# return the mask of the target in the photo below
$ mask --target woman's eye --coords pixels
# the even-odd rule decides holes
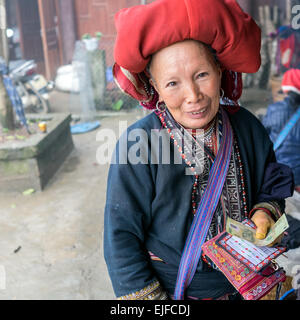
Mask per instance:
[[[176,82],[174,81],[170,82],[167,84],[167,87],[172,87],[176,85]]]
[[[208,72],[201,72],[203,73],[199,73],[197,76],[197,78],[203,78],[207,76],[208,74]]]

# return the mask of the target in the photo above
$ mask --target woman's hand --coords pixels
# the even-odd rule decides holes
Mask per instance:
[[[257,226],[256,233],[256,238],[259,239],[264,239],[266,236],[269,230],[275,223],[274,221],[268,214],[261,210],[257,210],[254,214],[251,219],[255,224]]]
[[[256,233],[256,238],[260,239],[264,239],[266,236],[271,227],[275,224],[275,222],[268,214],[261,210],[257,210],[254,214],[251,219],[255,224],[257,226]],[[276,243],[280,243],[284,235],[280,235],[274,242],[267,246],[271,247],[275,245]]]

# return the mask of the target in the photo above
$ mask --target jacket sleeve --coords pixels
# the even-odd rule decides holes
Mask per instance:
[[[114,290],[117,297],[121,299],[165,299],[166,296],[157,279],[151,269],[149,263],[149,256],[144,247],[145,233],[151,222],[151,203],[153,196],[154,189],[150,166],[146,164],[128,164],[111,164],[108,177],[104,225],[104,255]]]
[[[258,201],[264,201],[281,200],[289,197],[293,195],[294,185],[293,174],[291,168],[283,164],[275,162],[271,162],[266,165],[265,173],[263,183],[258,197]]]
[[[276,108],[275,111],[273,105],[269,105],[271,106],[268,106],[267,111],[264,117],[263,118],[262,123],[269,135],[270,135],[272,128],[274,129],[274,125],[276,120],[277,120],[277,117],[274,116],[276,112]]]
[[[284,212],[285,208],[285,198],[292,196],[294,185],[292,172],[289,167],[282,164],[277,163],[276,157],[273,148],[273,144],[268,133],[260,121],[250,112],[242,108],[240,112],[235,115],[232,119],[238,140],[241,154],[244,164],[249,200],[249,211],[256,207],[265,207],[271,210],[275,217],[279,218],[280,214]],[[268,119],[270,115],[267,114],[265,123],[270,124]]]
[[[272,142],[274,137],[275,139],[279,133],[286,123],[289,118],[289,115],[288,106],[285,100],[281,101],[279,101],[272,104],[268,106],[266,114],[263,119],[262,123],[271,138]]]
[[[270,139],[266,134],[265,136],[265,143],[268,144],[268,154],[266,158],[262,183],[256,198],[258,203],[253,207],[264,207],[270,210],[276,221],[281,215],[285,209],[285,199],[292,196],[294,188],[294,181],[292,169],[287,166],[283,164],[277,162],[274,150],[273,149],[273,144]]]

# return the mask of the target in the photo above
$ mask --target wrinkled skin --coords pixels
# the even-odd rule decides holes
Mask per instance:
[[[220,67],[216,64],[212,55],[208,48],[196,41],[192,40],[187,40],[172,45],[159,51],[153,55],[150,68],[152,79],[151,81],[159,95],[159,100],[164,102],[175,120],[187,129],[199,129],[203,128],[213,120],[219,109],[221,79],[222,73]]]

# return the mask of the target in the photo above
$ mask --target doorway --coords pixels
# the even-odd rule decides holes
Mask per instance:
[[[61,54],[59,42],[59,32],[57,8],[55,0],[8,0],[9,16],[14,16],[16,19],[8,18],[8,22],[11,20],[19,34],[19,43],[22,59],[29,60],[34,59],[37,65],[37,72],[42,74],[49,80],[54,78],[57,70],[61,63]]]

